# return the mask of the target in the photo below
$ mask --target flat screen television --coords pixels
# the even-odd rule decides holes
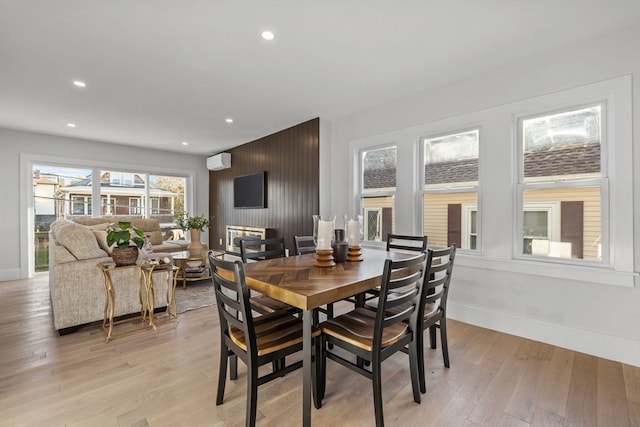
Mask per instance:
[[[233,193],[234,197],[234,208],[266,208],[266,173],[263,171],[256,173],[234,177]]]

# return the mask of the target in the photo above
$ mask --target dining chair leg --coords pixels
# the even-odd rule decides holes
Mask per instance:
[[[313,393],[314,405],[316,409],[320,409],[322,406],[322,399],[324,391],[321,391],[320,383],[321,379],[322,359],[322,347],[321,349],[322,338],[320,336],[313,338],[314,353],[312,365],[312,385]]]
[[[381,369],[381,365],[380,361],[375,361],[375,359],[372,363],[373,397],[374,397],[374,408],[376,424],[376,427],[383,427],[384,425],[382,390]]]
[[[440,327],[441,343],[445,367],[448,368],[450,367],[450,363],[448,349],[447,331],[446,324],[446,318],[442,318],[440,321]]]
[[[319,361],[320,365],[318,368],[318,372],[319,376],[317,381],[318,401],[320,407],[325,396],[326,384],[326,354],[324,350],[326,344],[324,338],[321,336],[317,338],[320,339],[320,356]]]
[[[230,357],[230,379],[232,380],[236,380],[237,378],[237,365],[238,367],[237,360],[237,355],[232,353]]]
[[[254,427],[256,422],[257,406],[258,371],[258,366],[254,363],[250,363],[248,367],[247,380],[247,398],[246,409],[247,413],[245,418],[247,427]]]
[[[221,349],[220,354],[219,369],[218,384],[216,401],[216,405],[220,405],[223,403],[224,397],[225,388],[227,371],[227,360],[229,357],[229,349]]]
[[[436,335],[436,326],[435,324],[429,327],[430,341],[430,345],[432,349],[436,349],[437,348]]]
[[[418,341],[416,340],[409,344],[409,352],[410,372],[414,402],[419,403],[421,402],[421,395],[419,374],[420,370],[419,365],[419,361],[420,353],[418,349]]]
[[[416,346],[417,357],[418,367],[418,375],[419,385],[421,393],[426,393],[425,363],[424,348],[424,330],[422,333],[418,333],[417,337]]]

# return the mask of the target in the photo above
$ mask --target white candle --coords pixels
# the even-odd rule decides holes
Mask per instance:
[[[319,220],[318,225],[318,235],[317,250],[330,250],[331,246],[333,222],[331,221],[327,221]]]
[[[359,221],[353,220],[349,220],[347,228],[347,237],[349,246],[355,247],[359,245]]]

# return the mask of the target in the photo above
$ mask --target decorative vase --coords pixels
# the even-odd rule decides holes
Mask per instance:
[[[341,229],[334,229],[335,237],[334,242],[332,245],[334,262],[338,263],[345,262],[347,258],[349,244],[345,239],[345,230]]]
[[[191,252],[201,251],[204,247],[200,241],[201,235],[201,230],[195,229],[190,229],[190,242],[187,247],[187,249]]]
[[[122,266],[133,265],[136,263],[138,256],[138,248],[135,246],[130,246],[126,248],[113,247],[112,252],[112,256],[114,263],[118,266]]]

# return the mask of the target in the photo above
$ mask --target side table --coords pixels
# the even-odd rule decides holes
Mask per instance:
[[[102,328],[106,334],[106,341],[107,343],[114,338],[113,329],[114,325],[131,320],[130,318],[118,321],[114,321],[116,294],[113,283],[111,273],[120,269],[128,269],[133,268],[138,269],[139,273],[138,278],[138,296],[140,304],[140,318],[143,324],[141,327],[125,332],[126,333],[132,332],[144,329],[155,329],[155,325],[153,319],[155,299],[155,293],[153,277],[154,271],[167,271],[167,290],[166,294],[168,315],[177,319],[177,314],[175,298],[175,291],[178,267],[173,266],[158,268],[158,264],[136,264],[124,266],[118,266],[112,262],[100,262],[97,267],[103,272],[103,282],[105,294],[104,313]],[[173,277],[173,286],[170,286],[170,278]],[[170,309],[173,304],[173,311]]]
[[[142,264],[140,267],[145,277],[145,281],[148,285],[146,286],[147,292],[147,309],[142,311],[143,320],[146,313],[148,313],[149,319],[149,328],[156,329],[154,322],[155,296],[155,288],[153,274],[159,272],[166,273],[166,292],[167,314],[169,319],[173,318],[178,319],[177,307],[175,293],[177,282],[177,274],[180,269],[174,265]]]

